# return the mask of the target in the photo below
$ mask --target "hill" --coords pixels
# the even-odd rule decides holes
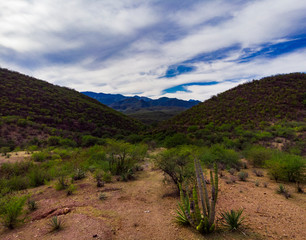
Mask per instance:
[[[1,127],[0,143],[11,141],[16,142],[22,142],[26,138],[44,138],[48,135],[65,135],[90,134],[98,137],[107,136],[113,136],[117,134],[128,134],[132,132],[137,132],[142,126],[142,124],[104,105],[99,102],[76,91],[65,87],[59,87],[38,79],[5,69],[0,69],[0,90],[1,94],[0,111]]]
[[[139,120],[146,124],[150,124],[159,122],[165,120],[167,120],[197,104],[201,102],[199,101],[192,100],[186,101],[174,98],[168,98],[164,97],[157,99],[152,99],[145,97],[136,96],[132,97],[127,97],[120,94],[110,94],[90,92],[81,92],[84,94],[95,99],[108,106],[127,115]]]
[[[267,147],[277,148],[283,150],[296,154],[306,155],[306,74],[302,73],[293,73],[268,77],[243,84],[217,95],[206,101],[197,105],[167,121],[160,124],[153,131],[153,136],[158,140],[163,139],[168,147],[174,146],[180,144],[194,144],[210,146],[216,144],[222,144],[227,147],[242,150],[247,148],[254,144],[258,144]]]
[[[166,125],[171,125],[185,128],[192,125],[203,126],[210,124],[219,125],[226,124],[241,125],[258,128],[264,122],[268,123],[277,122],[281,120],[296,121],[305,121],[306,113],[306,74],[302,73],[293,73],[291,74],[278,75],[264,78],[260,80],[254,80],[251,82],[240,85],[223,93],[219,94],[204,102],[197,105],[168,121]]]

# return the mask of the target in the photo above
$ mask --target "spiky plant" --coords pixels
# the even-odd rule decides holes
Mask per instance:
[[[59,218],[57,216],[53,216],[48,223],[48,225],[50,228],[50,232],[58,231],[62,229],[63,227],[63,221]]]
[[[222,218],[222,224],[227,227],[231,230],[237,230],[242,223],[244,219],[244,217],[241,217],[242,213],[243,213],[243,209],[241,209],[236,211],[234,210],[229,211],[225,211],[219,214]]]
[[[284,194],[286,190],[284,186],[281,184],[280,184],[277,190],[277,193],[280,194]]]
[[[214,166],[214,177],[212,171],[210,171],[211,195],[209,199],[208,189],[203,171],[201,166],[199,160],[195,159],[194,161],[197,184],[197,187],[193,187],[192,195],[189,199],[188,193],[185,197],[181,187],[180,188],[181,203],[179,204],[179,208],[177,211],[178,214],[176,219],[180,222],[185,224],[189,224],[203,234],[209,233],[214,231],[215,227],[215,222],[214,224],[215,216],[215,208],[217,200],[218,190],[218,169],[216,163]]]
[[[181,202],[179,204],[178,202],[178,207],[176,211],[177,213],[176,218],[175,216],[175,221],[180,224],[183,225],[188,225],[190,224],[188,218],[187,219],[186,214],[190,213],[190,209],[189,198],[188,196],[185,197],[180,184],[179,183],[180,193],[180,198]],[[186,213],[185,211],[186,208]]]
[[[29,199],[27,203],[29,211],[35,211],[37,208],[37,204],[35,200],[33,200]]]
[[[79,168],[76,168],[74,172],[72,177],[74,181],[75,180],[79,180],[82,179],[86,177],[86,173],[83,169]]]
[[[105,193],[101,192],[99,196],[99,200],[101,200],[102,201],[107,199],[107,195]]]

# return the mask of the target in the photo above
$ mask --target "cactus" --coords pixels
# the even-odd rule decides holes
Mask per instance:
[[[193,227],[203,234],[209,233],[214,231],[215,227],[214,221],[215,219],[215,209],[217,200],[218,192],[218,170],[216,164],[214,166],[214,177],[212,171],[210,171],[211,192],[211,197],[209,198],[208,188],[206,182],[199,160],[195,159],[194,161],[196,178],[197,182],[197,189],[195,186],[193,189],[191,198],[189,198],[188,193],[185,196],[180,185],[180,192],[181,204],[179,204],[180,210],[180,216],[177,216],[177,220],[182,219],[182,218],[186,221]],[[200,210],[199,202],[200,202],[201,208]],[[179,213],[179,209],[177,212]]]

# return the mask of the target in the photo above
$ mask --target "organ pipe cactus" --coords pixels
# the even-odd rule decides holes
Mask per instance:
[[[218,192],[218,170],[216,164],[214,166],[214,175],[212,171],[210,171],[211,190],[209,193],[205,176],[203,172],[202,168],[198,159],[195,159],[194,161],[197,186],[193,188],[192,195],[193,196],[189,197],[187,192],[186,197],[180,185],[180,192],[181,202],[179,205],[180,208],[177,211],[178,215],[176,219],[181,223],[180,219],[185,219],[185,223],[188,221],[189,224],[203,234],[209,233],[214,231],[215,227],[215,222],[214,224],[215,216],[215,209],[217,200]],[[210,192],[210,197],[208,196]]]

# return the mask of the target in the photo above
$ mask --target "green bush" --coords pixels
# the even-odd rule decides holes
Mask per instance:
[[[193,157],[194,148],[187,146],[178,147],[166,150],[160,153],[155,160],[156,165],[168,175],[171,176],[170,177],[177,186],[177,187],[184,182],[189,180],[194,176]]]
[[[12,191],[17,191],[27,189],[29,187],[29,183],[27,178],[23,176],[13,176],[8,179],[7,179],[5,184],[7,188],[8,188]]]
[[[45,184],[45,181],[50,179],[50,176],[49,178],[48,174],[45,169],[41,168],[40,168],[37,166],[36,166],[27,174],[28,180],[29,178],[29,183],[31,187],[37,187]]]
[[[74,193],[76,190],[77,189],[75,185],[74,184],[70,184],[66,190],[67,192],[67,196],[69,196],[73,194],[74,194]]]
[[[22,176],[26,175],[29,170],[29,169],[33,167],[33,163],[29,161],[21,161],[23,162],[9,163],[3,163],[0,168],[0,176],[2,177],[9,178],[13,176],[17,176],[22,175]]]
[[[29,199],[27,202],[29,212],[30,210],[31,212],[36,210],[37,208],[37,204],[35,200],[33,200]]]
[[[294,182],[305,182],[306,177],[305,175],[306,159],[303,157],[292,154],[280,152],[281,151],[278,151],[273,154],[271,159],[266,162],[266,166],[268,169],[268,173],[271,177],[277,181],[280,180]]]
[[[58,146],[61,139],[61,137],[57,136],[50,136],[47,141],[49,146]]]
[[[86,135],[82,137],[81,144],[84,147],[88,147],[96,145],[103,145],[105,144],[105,140],[101,138],[95,137],[90,135]]]
[[[77,143],[73,140],[65,138],[66,139],[60,139],[59,141],[59,145],[65,147],[69,147],[73,148],[77,147]]]
[[[73,180],[80,180],[86,177],[86,173],[83,169],[78,168],[76,169],[75,170],[73,174],[72,177]]]
[[[264,166],[266,161],[270,159],[272,157],[273,151],[270,150],[260,146],[254,146],[249,149],[244,151],[244,154],[254,167],[262,167]]]
[[[121,175],[126,173],[131,169],[132,169],[134,165],[140,159],[136,158],[137,154],[134,154],[135,152],[134,146],[128,143],[122,141],[108,140],[106,149],[107,157],[109,164],[110,171],[115,175]]]
[[[11,150],[10,147],[1,147],[0,150],[0,154],[1,152],[4,157],[8,152],[12,151]]]
[[[218,163],[223,164],[227,167],[231,168],[239,168],[241,165],[240,158],[239,154],[232,149],[227,149],[222,145],[218,144],[214,145],[210,148],[202,148],[200,155],[200,158],[202,162],[208,165],[210,165],[214,163],[214,162]]]
[[[172,136],[167,136],[164,141],[164,144],[166,148],[172,148],[180,145],[184,145],[189,143],[189,141],[186,135],[185,135],[181,133],[177,133]]]
[[[51,159],[51,155],[48,152],[44,151],[40,151],[42,152],[37,152],[32,154],[31,159],[36,162],[43,162],[49,159]]]
[[[237,175],[240,181],[246,181],[247,177],[248,179],[248,174],[249,173],[245,172],[242,171],[237,174]]]
[[[23,213],[23,208],[26,202],[27,198],[27,196],[17,197],[19,196],[9,196],[0,200],[0,214],[1,220],[4,226],[10,229],[11,229],[15,228],[18,223],[23,222],[23,219],[20,219],[20,217]]]
[[[69,186],[67,179],[66,180],[65,176],[60,176],[62,177],[59,177],[56,183],[55,188],[57,191],[63,190],[68,188]]]

